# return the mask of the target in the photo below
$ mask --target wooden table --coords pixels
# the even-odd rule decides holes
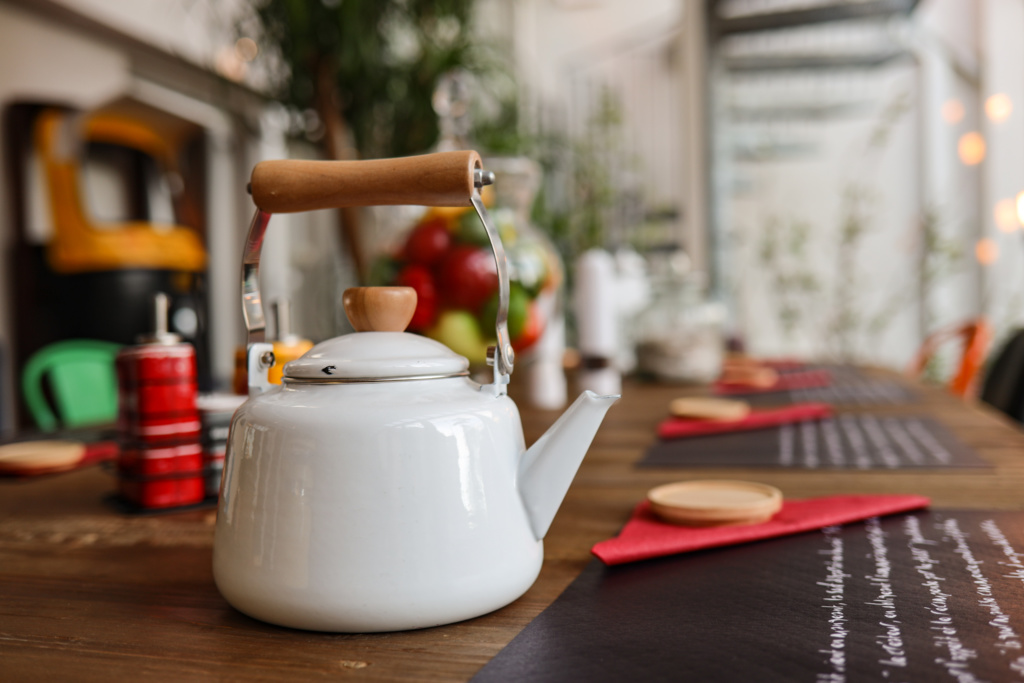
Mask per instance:
[[[777,485],[790,497],[862,492],[918,493],[931,496],[937,507],[1024,509],[1024,433],[988,408],[966,405],[937,389],[922,389],[922,403],[864,408],[869,412],[891,414],[926,413],[936,417],[995,467],[986,471],[874,472],[639,469],[632,466],[652,440],[656,423],[665,415],[669,399],[688,392],[672,387],[626,383],[623,399],[610,411],[546,539],[546,559],[539,579],[526,595],[501,611],[459,624],[413,632],[370,635],[329,635],[278,628],[248,618],[230,608],[217,592],[210,573],[214,512],[209,510],[149,517],[122,517],[100,501],[113,487],[113,479],[99,468],[25,481],[0,480],[0,681],[221,680],[259,681],[339,679],[364,680],[467,681],[565,588],[589,561],[591,544],[614,535],[650,486],[693,476],[755,479]],[[530,443],[557,417],[557,413],[523,409],[524,429]]]

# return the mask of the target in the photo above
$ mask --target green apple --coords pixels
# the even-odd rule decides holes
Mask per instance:
[[[507,324],[511,340],[515,341],[521,335],[526,323],[530,297],[523,287],[517,282],[511,282],[510,287],[509,307]],[[487,336],[494,337],[493,332],[495,328],[499,295],[497,291],[487,302],[481,310],[480,319],[480,325]]]
[[[427,336],[446,345],[455,352],[467,358],[473,364],[484,364],[486,360],[486,353],[488,344],[475,317],[470,312],[461,310],[449,310],[441,313],[435,325],[427,331]]]
[[[484,226],[475,212],[466,212],[459,218],[458,227],[455,233],[455,242],[462,244],[469,244],[479,246],[489,246],[490,243]]]
[[[383,286],[392,284],[398,272],[401,268],[400,262],[389,256],[381,256],[374,260],[371,266],[368,278],[370,284],[374,286]]]
[[[470,244],[483,247],[490,246],[489,238],[483,224],[474,212],[467,212],[460,217],[457,229],[455,233],[455,242],[463,244]],[[514,246],[518,238],[515,213],[508,209],[498,208],[490,212],[491,218],[505,247],[510,248]]]

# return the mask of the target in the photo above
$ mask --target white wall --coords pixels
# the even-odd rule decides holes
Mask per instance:
[[[726,262],[726,274],[735,293],[736,326],[753,353],[764,355],[818,355],[841,352],[845,347],[836,334],[842,301],[849,301],[862,316],[877,316],[896,303],[900,306],[885,334],[869,335],[858,324],[850,340],[867,359],[888,364],[900,364],[915,345],[911,340],[916,312],[914,299],[904,300],[913,286],[911,267],[915,260],[916,197],[913,190],[915,141],[911,130],[912,116],[904,115],[894,127],[888,144],[879,150],[868,145],[882,111],[902,91],[913,86],[912,69],[899,68],[868,89],[880,95],[870,103],[870,115],[850,119],[840,118],[812,124],[805,122],[781,123],[763,138],[744,139],[735,132],[719,144],[717,159],[727,159],[737,153],[736,145],[790,145],[807,147],[775,160],[755,161],[733,160],[731,170],[721,182],[726,185],[722,228],[731,237],[733,257]],[[855,189],[866,194],[861,209],[865,233],[855,246],[851,276],[845,284],[840,278],[840,261],[850,255],[842,252],[842,234],[848,214],[846,193]],[[780,230],[779,260],[770,262],[762,254],[772,225]],[[779,277],[812,277],[816,283],[803,290],[795,286],[785,298]],[[807,225],[806,245],[802,249],[788,242],[795,224]],[[791,331],[784,326],[783,303],[791,302],[795,318]]]
[[[678,0],[649,0],[639,3],[632,0],[620,0],[551,2],[547,0],[518,0],[515,11],[515,34],[518,74],[539,97],[552,101],[564,101],[566,96],[566,75],[583,61],[594,61],[607,57],[611,48],[638,35],[646,35],[659,27],[668,29],[681,17],[682,9]]]
[[[246,3],[242,0],[55,0],[73,10],[196,64],[213,66],[220,48],[234,44],[234,20]]]

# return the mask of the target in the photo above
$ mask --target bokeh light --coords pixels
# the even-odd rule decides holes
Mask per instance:
[[[229,47],[225,46],[216,54],[215,65],[216,71],[221,75],[230,80],[238,82],[243,80],[247,70],[247,63],[241,59],[233,46]]]
[[[1023,191],[1017,195],[1016,199],[1017,217],[1020,224],[1024,227],[1024,191]]]
[[[986,146],[984,138],[977,132],[972,131],[964,134],[960,139],[958,145],[958,153],[961,161],[966,165],[976,165],[980,163],[984,160],[986,153]]]
[[[1002,93],[997,93],[986,99],[985,106],[985,112],[990,121],[997,123],[1005,121],[1011,114],[1013,107],[1012,102],[1006,94]]]
[[[246,37],[240,37],[235,44],[235,51],[237,56],[244,62],[250,62],[254,60],[258,54],[258,45],[252,38]]]
[[[1017,203],[1011,198],[1006,198],[1001,200],[995,205],[994,212],[995,222],[998,228],[1003,232],[1008,233],[1012,233],[1020,227],[1020,223],[1018,219],[1018,210]]]
[[[941,106],[941,113],[942,117],[947,123],[952,124],[958,123],[963,119],[965,112],[963,104],[958,99],[949,99]]]
[[[985,266],[993,264],[998,258],[999,252],[998,247],[994,240],[987,238],[983,238],[976,243],[975,248],[975,254],[978,262]]]

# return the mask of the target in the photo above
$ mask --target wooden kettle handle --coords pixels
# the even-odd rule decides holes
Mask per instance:
[[[287,213],[340,207],[386,205],[470,206],[474,187],[474,171],[483,167],[479,153],[468,150],[438,153],[402,158],[353,161],[275,160],[261,162],[254,167],[251,179],[251,191],[254,202],[263,211],[269,213]]]

